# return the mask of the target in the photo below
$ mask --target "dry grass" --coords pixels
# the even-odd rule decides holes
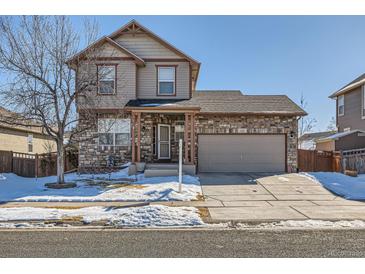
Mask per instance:
[[[81,222],[83,221],[83,217],[81,216],[67,216],[69,217],[64,217],[59,221],[64,222]]]
[[[139,185],[130,184],[124,183],[120,183],[122,184],[116,184],[108,185],[107,188],[127,188],[138,189],[142,189],[146,187],[147,186]]]
[[[198,207],[199,214],[201,218],[210,218],[210,214],[208,208],[204,207],[200,207],[199,209]]]
[[[200,194],[199,193],[196,197],[196,200],[201,201],[205,201],[204,195]]]

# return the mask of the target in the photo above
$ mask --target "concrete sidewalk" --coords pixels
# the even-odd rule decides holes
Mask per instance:
[[[227,185],[201,185],[207,202],[213,201],[218,202],[219,206],[207,206],[209,211],[212,222],[240,221],[241,222],[264,222],[269,221],[292,220],[318,219],[325,220],[365,220],[365,203],[363,202],[346,200],[333,194],[320,185],[306,177],[298,174],[282,174],[284,175],[262,176],[257,176],[257,184]]]

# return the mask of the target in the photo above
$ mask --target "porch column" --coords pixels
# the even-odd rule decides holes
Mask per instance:
[[[188,138],[189,120],[189,114],[187,113],[185,113],[184,128],[184,162],[186,165],[189,161],[188,144]]]
[[[132,152],[132,162],[133,164],[136,160],[135,154],[136,156],[135,149],[135,130],[136,124],[135,113],[132,112],[131,119],[132,117],[132,140],[131,144],[132,148],[131,146]]]
[[[195,115],[193,112],[191,115],[191,123],[190,121],[191,128],[190,132],[191,136],[190,139],[190,143],[191,147],[190,152],[191,153],[190,158],[191,164],[194,164],[195,154]]]
[[[140,162],[141,160],[141,114],[139,111],[137,114],[137,162]]]

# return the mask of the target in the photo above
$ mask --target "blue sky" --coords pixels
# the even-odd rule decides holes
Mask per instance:
[[[302,92],[308,101],[307,112],[318,120],[317,130],[326,129],[331,117],[335,115],[335,106],[334,101],[328,98],[329,94],[355,78],[365,72],[364,50],[365,46],[365,16],[95,16],[100,25],[101,35],[109,34],[132,19],[135,19],[177,47],[202,63],[197,89],[239,89],[247,94],[285,94],[295,101],[299,101]],[[76,24],[81,23],[81,17],[71,17]]]
[[[307,112],[318,120],[317,130],[326,129],[331,117],[335,115],[335,103],[327,96],[333,91],[365,72],[364,50],[365,46],[365,16],[96,16],[100,26],[101,34],[109,34],[125,23],[134,18],[174,45],[202,63],[197,89],[239,89],[248,94],[285,94],[298,103],[302,92],[308,102]],[[75,22],[80,22],[80,18],[74,17]]]

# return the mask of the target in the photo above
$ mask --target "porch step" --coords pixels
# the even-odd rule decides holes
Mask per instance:
[[[174,163],[148,163],[150,164],[146,164],[146,167],[144,173],[145,177],[151,177],[172,176],[178,176],[178,164]],[[183,168],[183,174],[194,175],[196,174],[196,166],[194,165],[185,165],[184,163]]]
[[[155,169],[162,170],[160,169],[167,170],[178,170],[178,164],[172,163],[150,163],[146,164],[146,169],[150,169],[157,170]]]

